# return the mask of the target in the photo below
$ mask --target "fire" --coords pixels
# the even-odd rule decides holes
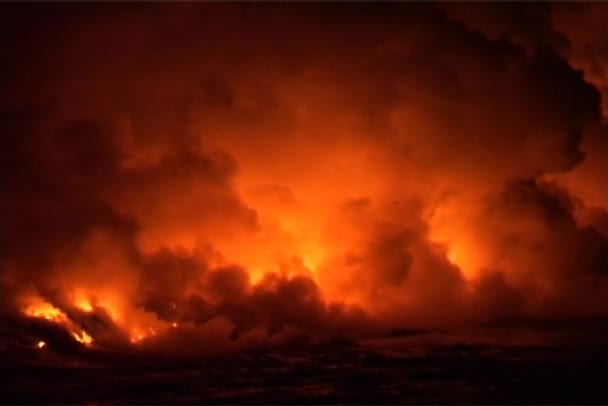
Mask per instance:
[[[45,347],[46,346],[46,342],[42,341],[38,341],[38,343],[36,345],[37,348],[41,349]]]

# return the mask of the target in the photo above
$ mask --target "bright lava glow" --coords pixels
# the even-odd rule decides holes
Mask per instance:
[[[44,319],[61,325],[70,332],[71,336],[77,341],[84,345],[88,345],[93,342],[93,338],[84,330],[76,325],[63,311],[40,298],[33,298],[28,306],[25,307],[23,311],[25,315],[35,318]],[[45,342],[41,341],[36,345],[40,348],[45,346]]]
[[[93,307],[89,301],[86,298],[80,297],[75,301],[75,306],[82,310],[86,312],[91,312],[93,311]]]
[[[131,330],[130,342],[134,344],[137,344],[141,342],[150,336],[156,336],[157,334],[155,329],[151,327],[148,327],[147,332],[142,329],[136,327]]]
[[[72,334],[73,337],[79,342],[86,345],[90,344],[93,342],[93,338],[83,330],[80,333],[74,332]]]

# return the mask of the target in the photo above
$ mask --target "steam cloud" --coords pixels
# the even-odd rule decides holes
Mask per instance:
[[[363,335],[398,326],[441,326],[515,319],[566,320],[608,317],[608,219],[606,195],[606,43],[605,4],[536,4],[480,5],[351,4],[347,5],[278,4],[2,5],[3,88],[0,115],[3,184],[1,245],[4,312],[19,320],[24,317],[20,304],[31,295],[43,297],[101,343],[126,342],[135,329],[180,325],[169,335],[156,337],[162,348],[192,339],[247,341],[297,331],[315,335]],[[73,299],[81,293],[93,310],[84,311]],[[581,17],[596,31],[582,31]]]

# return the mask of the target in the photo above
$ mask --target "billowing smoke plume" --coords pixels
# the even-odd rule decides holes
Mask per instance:
[[[152,344],[185,348],[188,341],[236,345],[293,334],[359,336],[402,326],[431,327],[508,320],[566,320],[608,317],[608,217],[606,197],[606,124],[601,114],[606,95],[606,7],[600,4],[548,5],[317,4],[3,5],[2,22],[3,91],[0,97],[2,145],[2,263],[3,307],[12,325],[67,334],[86,344]],[[580,18],[587,20],[595,33],[581,31]]]

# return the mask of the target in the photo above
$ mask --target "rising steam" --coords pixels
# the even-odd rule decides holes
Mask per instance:
[[[420,5],[205,4],[121,5],[77,5],[3,6],[2,29],[4,72],[1,113],[3,191],[1,224],[3,309],[14,331],[26,332],[41,350],[47,343],[39,338],[65,336],[77,345],[122,346],[183,350],[190,341],[216,348],[272,340],[292,334],[359,337],[403,326],[431,327],[516,320],[562,320],[608,318],[608,218],[606,195],[606,86],[606,25],[607,8],[601,4]],[[598,35],[580,32],[582,18]]]

